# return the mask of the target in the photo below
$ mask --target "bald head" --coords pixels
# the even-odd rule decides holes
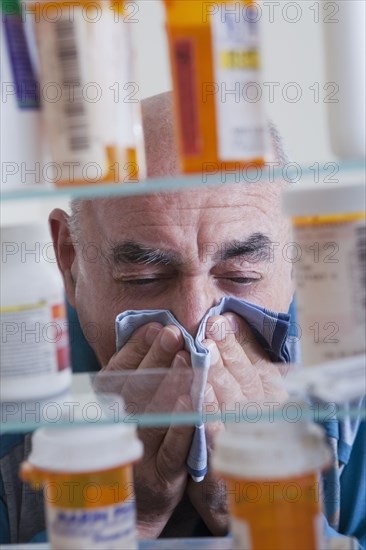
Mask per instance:
[[[173,112],[173,102],[171,92],[167,92],[148,98],[142,101],[142,112],[144,136],[147,167],[147,173],[148,177],[156,177],[174,175],[179,172],[177,153],[175,138]]]
[[[178,159],[175,132],[173,97],[172,92],[165,92],[158,95],[142,100],[142,115],[148,177],[157,177],[175,175],[179,173],[179,163]],[[275,161],[281,166],[288,162],[288,158],[283,146],[281,138],[274,124],[269,121],[268,126],[268,130],[270,138],[270,145],[269,160]]]
[[[147,173],[148,178],[156,178],[176,175],[180,173],[175,132],[173,93],[169,91],[142,100],[141,106]],[[270,149],[268,159],[275,162],[280,166],[285,165],[288,160],[281,138],[274,124],[269,121],[268,126]],[[75,237],[79,230],[79,221],[81,210],[90,207],[92,200],[74,200],[71,204],[71,214],[69,222],[71,232]],[[274,186],[270,186],[270,193],[277,195],[277,188],[282,186],[277,181]]]

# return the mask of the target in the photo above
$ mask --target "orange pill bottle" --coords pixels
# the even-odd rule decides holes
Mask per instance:
[[[264,163],[265,125],[261,98],[262,94],[260,76],[260,38],[259,27],[260,13],[254,0],[220,0],[216,2],[173,0],[165,0],[169,44],[173,81],[178,146],[182,172],[186,173],[219,170],[238,170],[249,165],[260,166]]]
[[[58,186],[110,183],[136,182],[145,177],[145,165],[141,119],[138,97],[138,85],[134,80],[132,63],[133,55],[130,37],[129,22],[131,18],[130,10],[125,13],[125,0],[67,0],[52,2],[45,0],[37,1],[29,0],[26,4],[27,17],[32,17],[39,69],[39,89],[42,111],[45,148],[51,160],[47,169],[47,175],[53,170],[52,181]]]
[[[72,427],[65,429],[40,429],[35,432],[32,439],[32,451],[27,462],[22,463],[20,475],[23,481],[29,482],[33,487],[43,488],[48,536],[53,550],[108,550],[137,550],[136,533],[135,500],[133,485],[132,463],[142,456],[142,443],[137,439],[134,429],[131,425],[115,424],[102,426]]]
[[[320,427],[301,421],[293,423],[285,420],[276,420],[272,422],[265,422],[229,424],[226,431],[221,433],[217,439],[213,467],[226,481],[234,550],[324,550],[318,472],[331,458]]]

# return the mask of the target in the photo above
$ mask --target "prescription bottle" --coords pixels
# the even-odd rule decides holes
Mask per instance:
[[[340,159],[361,159],[366,157],[366,104],[365,100],[366,92],[366,44],[365,35],[366,3],[358,0],[335,0],[330,4],[324,3],[324,9],[327,14],[323,19],[323,24],[327,101],[327,110],[330,141],[334,154]]]
[[[132,464],[142,456],[142,444],[137,438],[134,427],[130,424],[112,424],[108,425],[78,427],[72,426],[67,429],[38,429],[32,436],[32,450],[27,462],[22,463],[20,474],[22,480],[28,482],[35,488],[43,487],[48,535],[52,550],[115,550],[137,550],[136,536],[135,498],[134,494]]]
[[[202,1],[165,0],[168,36],[173,82],[177,139],[181,168],[184,173],[225,170],[238,170],[249,165],[260,166],[264,161],[265,127],[261,96],[260,68],[261,64],[259,26],[260,15],[256,3],[252,0],[206,2]]]
[[[71,382],[71,371],[69,349],[68,328],[65,309],[65,301],[62,280],[58,272],[52,243],[48,234],[47,225],[38,223],[1,227],[1,305],[0,309],[1,321],[1,374],[0,393],[2,401],[32,401],[45,398],[66,392]]]
[[[145,175],[145,167],[141,119],[137,94],[139,90],[132,73],[132,51],[129,24],[130,14],[125,14],[125,0],[36,1],[28,0],[26,4],[27,16],[33,18],[40,68],[40,93],[46,140],[52,162],[54,183],[59,186],[104,183],[136,182]]]
[[[366,265],[365,261],[366,241],[365,206],[365,183],[357,182],[325,184],[304,183],[287,190],[283,196],[283,212],[292,218],[293,233],[292,242],[288,244],[284,259],[293,263],[296,281],[296,297],[298,320],[298,334],[300,339],[304,366],[321,363],[365,353],[366,349]]]
[[[292,422],[282,419],[270,421],[232,423],[226,424],[226,430],[219,434],[216,441],[213,459],[213,469],[226,480],[229,511],[234,550],[315,550],[324,549],[318,475],[318,471],[326,465],[331,457],[320,426],[302,421]]]
[[[0,157],[2,165],[1,191],[28,190],[29,186],[40,183],[37,167],[42,160],[41,133],[41,115],[38,88],[38,78],[35,63],[34,49],[29,34],[30,29],[22,15],[20,4],[19,0],[8,0],[0,3],[0,59],[1,99],[2,103],[1,112],[1,126]]]

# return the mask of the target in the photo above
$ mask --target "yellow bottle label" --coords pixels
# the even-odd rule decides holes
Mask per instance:
[[[338,214],[324,215],[308,216],[294,217],[292,222],[295,227],[310,225],[331,224],[352,222],[366,219],[366,212],[356,212],[358,213]]]
[[[220,160],[231,161],[239,159],[252,159],[264,157],[264,147],[265,125],[262,103],[262,92],[260,76],[260,36],[258,12],[253,5],[243,2],[225,2],[220,5],[218,9],[211,14],[211,23],[215,92],[218,149]]]

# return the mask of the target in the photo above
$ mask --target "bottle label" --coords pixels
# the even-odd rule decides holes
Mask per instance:
[[[366,228],[364,220],[352,222],[330,223],[311,225],[299,225],[294,230],[294,253],[296,257],[292,259],[295,267],[297,290],[297,308],[301,331],[301,341],[304,364],[309,365],[359,354],[365,353],[366,311],[365,259],[366,249]]]
[[[110,170],[109,150],[118,146],[129,149],[136,147],[133,119],[133,112],[136,105],[138,86],[132,80],[128,30],[121,13],[113,11],[109,2],[95,2],[89,4],[86,17],[81,6],[75,6],[71,13],[66,9],[61,11],[53,22],[42,17],[36,24],[36,28],[40,59],[41,73],[42,106],[49,138],[51,155],[56,165],[58,179],[71,181],[80,180],[92,183],[105,179]]]
[[[218,146],[219,158],[224,161],[247,160],[263,158],[265,150],[265,124],[262,103],[262,91],[260,79],[259,22],[254,6],[240,2],[226,2],[221,8],[211,15],[211,24],[215,81],[216,89],[215,98],[218,139]],[[241,9],[237,9],[239,4]]]
[[[87,98],[88,84],[94,80],[90,74],[90,37],[88,33],[88,22],[84,20],[81,8],[75,8],[72,17],[65,11],[54,22],[42,18],[36,23],[37,39],[39,49],[41,73],[42,106],[49,139],[49,145],[53,161],[57,162],[57,171],[61,172],[60,179],[82,179],[85,166],[93,162],[98,172],[104,172],[106,163],[105,149],[102,140],[96,133],[96,120],[97,104],[90,102]],[[73,170],[71,178],[66,165],[73,162]],[[89,85],[90,99],[92,90]]]
[[[116,550],[132,550],[137,549],[136,534],[135,503],[130,501],[116,504],[109,506],[97,508],[73,509],[58,508],[49,504],[46,507],[48,531],[50,536],[52,548],[71,548],[75,550]]]
[[[173,44],[173,53],[175,60],[176,73],[178,81],[177,87],[179,115],[181,128],[182,149],[184,156],[198,156],[201,151],[199,120],[198,109],[197,86],[195,75],[196,73],[196,50],[195,41],[189,38],[175,38]]]
[[[32,56],[31,42],[27,34],[18,0],[10,4],[9,10],[2,13],[2,19],[4,27],[8,54],[10,64],[15,88],[15,93],[19,109],[39,109],[39,87],[35,72],[35,68],[34,55]],[[2,8],[6,9],[6,2]]]
[[[126,149],[134,148],[136,144],[134,129],[134,109],[139,102],[138,95],[139,88],[133,80],[132,59],[130,43],[130,32],[128,24],[123,21],[123,15],[111,6],[102,5],[100,18],[89,31],[91,67],[91,71],[95,75],[94,80],[98,84],[100,97],[96,111],[97,120],[97,131],[102,138],[105,145],[118,145]]]
[[[55,373],[70,367],[68,334],[65,308],[64,304],[56,305],[51,305],[45,301],[36,304],[1,308],[1,377],[11,377],[27,375],[39,375]]]

